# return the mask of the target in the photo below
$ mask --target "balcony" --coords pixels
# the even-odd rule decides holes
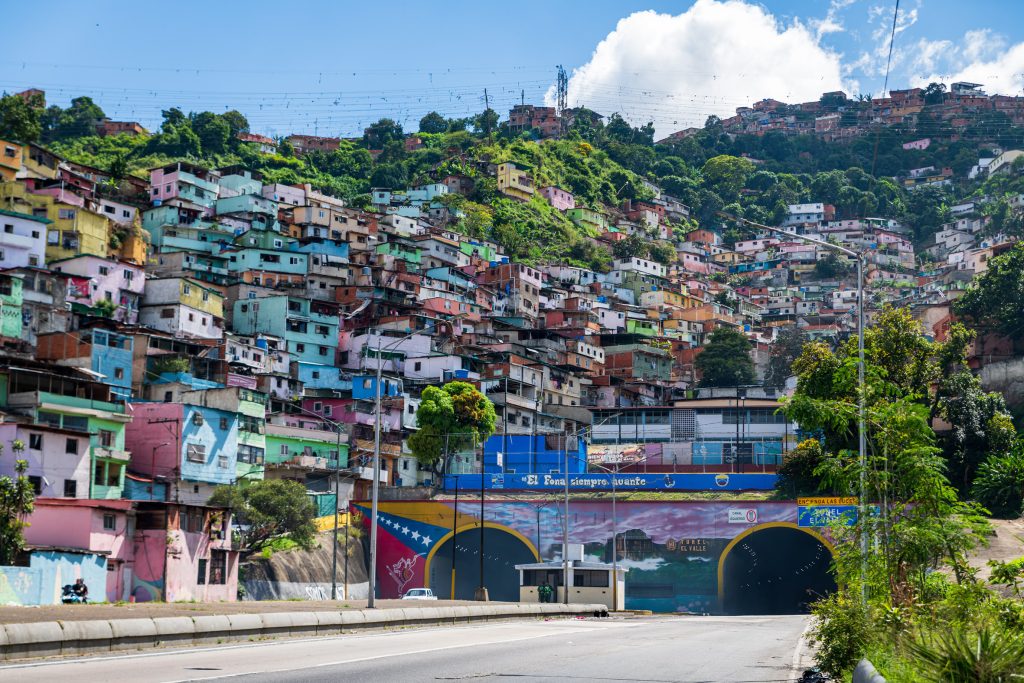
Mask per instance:
[[[496,406],[502,406],[506,405],[530,411],[536,411],[538,408],[537,400],[509,392],[494,392],[487,395]]]
[[[109,459],[124,462],[130,461],[130,453],[126,451],[113,449],[99,446],[92,446],[92,453],[95,458]]]

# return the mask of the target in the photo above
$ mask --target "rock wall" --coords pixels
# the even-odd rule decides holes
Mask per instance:
[[[318,534],[318,547],[310,551],[296,550],[275,553],[268,559],[255,555],[242,564],[240,582],[244,591],[243,600],[282,600],[297,599],[320,600],[330,599],[332,559],[331,532]],[[339,596],[349,599],[366,599],[368,590],[368,584],[366,562],[362,543],[356,539],[350,539],[350,551],[347,557],[348,571],[348,593],[344,594],[346,557],[342,542],[338,548],[338,572],[337,576]]]
[[[1024,358],[1015,358],[1015,359],[987,364],[982,367],[980,373],[980,381],[985,390],[999,392],[1003,394],[1009,407],[1014,408],[1024,405]]]

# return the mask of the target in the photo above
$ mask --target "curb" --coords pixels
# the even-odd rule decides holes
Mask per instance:
[[[92,654],[170,646],[206,645],[281,637],[335,636],[364,629],[395,628],[431,625],[449,625],[495,620],[532,619],[577,616],[608,616],[607,607],[597,604],[562,605],[550,604],[498,604],[493,605],[294,612],[282,612],[182,617],[164,617],[13,624],[0,625],[0,661],[35,658]]]

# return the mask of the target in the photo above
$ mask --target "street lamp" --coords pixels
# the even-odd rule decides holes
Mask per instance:
[[[856,258],[857,268],[858,339],[858,439],[859,487],[860,491],[858,516],[862,524],[866,524],[867,514],[866,487],[866,425],[865,348],[864,340],[865,320],[864,277],[864,254],[829,242],[789,232],[780,228],[760,224],[723,212],[717,212],[720,216],[747,224],[753,227],[787,236]],[[861,539],[862,565],[862,601],[866,608],[867,600],[867,576],[868,534],[862,530]]]
[[[322,415],[293,404],[292,407],[305,414],[316,417],[332,427],[336,433],[337,439],[334,479],[334,489],[335,495],[332,555],[332,565],[331,600],[337,600],[337,548],[338,542],[337,535],[339,524],[339,517],[338,508],[340,504],[340,450],[343,427],[340,423],[328,419]],[[346,567],[347,569],[348,544],[346,540]],[[346,527],[346,538],[347,540],[347,525]]]
[[[562,554],[563,558],[563,604],[569,604],[569,587],[568,583],[569,573],[569,564],[568,553],[570,492],[569,481],[569,461],[568,446],[570,437],[578,438],[589,429],[600,426],[623,413],[617,412],[609,415],[600,421],[580,428],[572,432],[565,432],[565,441],[563,445],[564,463],[564,509]],[[613,560],[615,556],[615,540],[613,536]],[[617,567],[617,563],[613,561],[613,572]],[[614,495],[613,497],[613,516],[614,514]],[[615,523],[613,519],[613,528]]]
[[[415,330],[395,340],[386,346],[381,346],[381,334],[379,328],[376,333],[376,355],[377,359],[375,391],[374,457],[371,503],[370,542],[370,561],[368,581],[368,597],[367,608],[375,608],[376,575],[380,470],[381,420],[382,397],[381,392],[383,369],[382,352],[389,350],[404,341],[434,328],[440,323],[451,323],[468,314],[459,314],[447,320],[433,322],[427,325],[421,330]]]

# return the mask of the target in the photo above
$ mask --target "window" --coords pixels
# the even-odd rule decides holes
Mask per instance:
[[[161,319],[170,319],[174,318],[174,308],[165,308],[161,309],[160,316]]]
[[[421,371],[422,366],[421,362],[418,361],[414,363],[414,371]]]
[[[76,214],[75,210],[71,209],[62,209],[64,208],[58,210],[58,218],[61,219],[73,220],[75,218]]]
[[[105,448],[110,448],[114,445],[115,437],[114,432],[109,430],[99,430],[98,439],[101,446]]]
[[[225,432],[229,427],[229,420],[225,417],[221,417],[219,421],[220,429]]]
[[[66,454],[71,454],[78,455],[78,440],[73,438],[67,438],[66,443],[65,450]]]
[[[120,380],[124,379],[124,369],[122,368],[115,368],[114,373],[114,378],[118,380]]]
[[[109,267],[105,266],[99,266],[99,275],[104,276],[108,275],[109,273]]]
[[[116,530],[116,519],[114,514],[107,513],[103,515],[103,530]]]
[[[326,356],[328,351],[327,347],[321,346],[318,349],[320,357],[321,356]]]
[[[224,469],[228,468],[229,464],[228,456],[224,455],[218,455],[218,467]]]
[[[77,481],[72,479],[65,479],[64,482],[64,489],[63,493],[64,497],[71,498],[77,497]]]
[[[296,344],[296,352],[300,353],[304,353],[305,351],[305,345],[301,343],[297,343],[299,344]]]
[[[227,552],[220,550],[212,550],[210,560],[210,574],[209,581],[211,585],[226,585],[227,563]]]
[[[206,459],[206,448],[204,444],[187,444],[187,460],[190,462],[204,463]]]
[[[41,434],[33,433],[29,435],[29,446],[30,450],[41,450],[43,446],[43,435]]]
[[[134,275],[133,271],[125,269],[123,272],[123,279],[127,281],[131,281],[132,280]]]
[[[207,581],[207,567],[208,559],[198,559],[198,566],[197,585],[205,585]]]
[[[28,476],[28,480],[32,488],[35,495],[37,496],[41,495],[42,491],[42,478],[39,476],[32,475]]]
[[[204,418],[203,414],[199,412],[195,412],[192,417],[192,421],[193,425],[200,426],[204,425]]]

